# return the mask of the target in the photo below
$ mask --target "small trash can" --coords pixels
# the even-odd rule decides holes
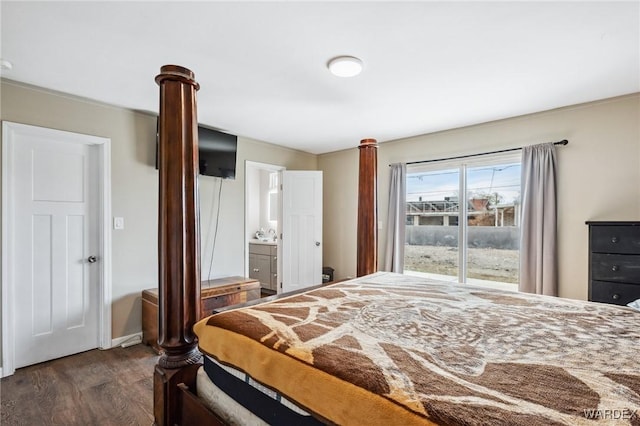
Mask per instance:
[[[322,283],[327,283],[333,281],[334,273],[334,269],[330,267],[323,267],[322,270]]]

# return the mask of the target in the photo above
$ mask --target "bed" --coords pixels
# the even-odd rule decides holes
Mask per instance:
[[[159,323],[159,344],[164,350],[154,373],[154,413],[156,425],[223,424],[472,424],[511,425],[591,424],[596,419],[640,426],[640,371],[637,350],[640,340],[640,312],[624,307],[451,284],[399,274],[377,272],[376,142],[365,138],[360,145],[357,279],[273,297],[261,303],[232,307],[198,322],[199,248],[195,93],[198,88],[192,72],[179,66],[164,66],[156,80],[160,86]]]
[[[224,312],[197,323],[195,329],[202,352],[222,364],[231,365],[281,393],[320,418],[336,424],[401,425],[433,423],[442,424],[515,424],[538,425],[587,423],[584,410],[619,409],[632,413],[640,408],[640,374],[638,370],[639,312],[607,305],[448,283],[417,277],[381,272],[254,306]]]

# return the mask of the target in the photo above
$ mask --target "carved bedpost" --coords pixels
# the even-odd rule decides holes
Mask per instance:
[[[156,367],[154,377],[154,413],[156,425],[172,425],[177,421],[178,409],[176,402],[177,383],[189,381],[201,359],[201,355],[197,349],[197,340],[192,328],[199,317],[200,283],[198,175],[198,164],[196,94],[199,86],[190,70],[176,65],[164,65],[155,80],[160,87],[159,132],[159,220],[158,224],[159,270],[159,317],[158,344],[164,351]]]
[[[357,239],[357,277],[376,272],[378,267],[377,246],[377,143],[375,139],[364,139],[360,142],[359,151],[359,175],[358,208]]]

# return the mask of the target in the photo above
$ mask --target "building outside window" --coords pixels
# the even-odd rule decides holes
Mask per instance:
[[[407,169],[406,240],[404,266],[405,272],[432,275],[438,278],[464,283],[475,283],[517,290],[520,244],[520,207],[521,175],[520,154],[512,154],[468,159],[464,162],[443,162],[409,165]]]

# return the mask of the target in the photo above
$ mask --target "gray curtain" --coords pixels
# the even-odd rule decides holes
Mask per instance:
[[[553,143],[546,143],[522,148],[522,211],[520,253],[520,270],[519,291],[547,295],[558,296],[556,223],[557,219],[556,196],[556,151]]]
[[[388,221],[385,257],[385,271],[402,273],[404,266],[405,227],[406,213],[406,164],[402,163],[391,164],[391,174],[389,196]]]

